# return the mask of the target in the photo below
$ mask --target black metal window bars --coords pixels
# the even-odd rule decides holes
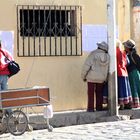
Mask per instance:
[[[81,56],[82,54],[82,7],[80,6],[51,6],[41,5],[18,5],[17,8],[17,52],[19,57],[26,57],[47,56]]]

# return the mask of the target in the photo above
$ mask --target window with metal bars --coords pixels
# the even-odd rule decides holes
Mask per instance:
[[[27,56],[77,56],[82,55],[82,8],[79,6],[46,6],[22,5],[18,5],[17,8],[17,44],[18,56],[26,57]]]

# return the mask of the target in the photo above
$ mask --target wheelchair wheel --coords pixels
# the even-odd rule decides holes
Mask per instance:
[[[7,120],[7,128],[10,133],[16,136],[21,135],[25,132],[28,126],[28,121],[27,117],[24,112],[23,112],[20,110],[16,110],[12,112],[9,116]]]
[[[0,126],[0,135],[6,132],[7,130],[7,119],[8,118],[4,117],[1,119]]]

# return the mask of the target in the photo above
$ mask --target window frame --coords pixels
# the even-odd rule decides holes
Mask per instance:
[[[24,57],[53,56],[81,56],[82,54],[82,7],[80,6],[58,6],[52,5],[54,6],[42,5],[17,5],[17,53],[19,57]],[[43,35],[39,33],[40,34],[36,35],[31,32],[31,28],[29,28],[27,28],[27,25],[25,26],[23,25],[27,24],[30,27],[30,23],[33,29],[33,25],[35,25],[37,20],[39,24],[40,22],[40,17],[44,17],[44,26],[42,29],[46,26],[45,24],[49,24],[51,28],[48,29],[48,34]],[[33,10],[32,15],[36,9],[38,16],[40,12],[45,12],[47,11],[52,12],[53,10],[54,20],[52,20],[56,22],[51,22],[51,20],[52,16],[49,17],[49,22],[45,22],[46,16],[45,18],[45,13],[44,15],[36,17],[38,18],[36,21],[34,16],[33,20],[31,21],[35,20],[32,24],[30,22],[31,20],[30,18],[31,12],[29,12]],[[63,13],[63,17],[65,16],[63,24],[63,28],[61,23],[62,17],[62,11]],[[21,16],[22,11],[26,10],[26,14]],[[59,11],[60,12],[59,17],[58,16],[56,20],[56,17]],[[26,33],[20,33],[24,30],[26,29]],[[41,46],[44,41],[43,50],[41,50],[42,46]],[[57,23],[57,22],[59,18],[59,29]],[[24,21],[25,16],[26,18],[26,24]],[[37,31],[42,28],[39,27],[38,29],[37,27]],[[69,28],[70,33],[67,33],[67,32]],[[56,30],[58,27],[58,33]],[[22,25],[21,22],[23,22],[23,23]],[[32,50],[31,48],[32,45]]]

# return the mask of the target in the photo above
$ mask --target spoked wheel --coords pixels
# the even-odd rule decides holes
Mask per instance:
[[[7,119],[8,118],[4,117],[1,119],[0,126],[0,134],[2,134],[6,132],[7,130]]]
[[[9,116],[7,122],[7,128],[10,133],[16,136],[21,135],[25,132],[28,126],[28,121],[27,117],[24,112],[23,112],[20,110],[16,110],[12,112]]]

